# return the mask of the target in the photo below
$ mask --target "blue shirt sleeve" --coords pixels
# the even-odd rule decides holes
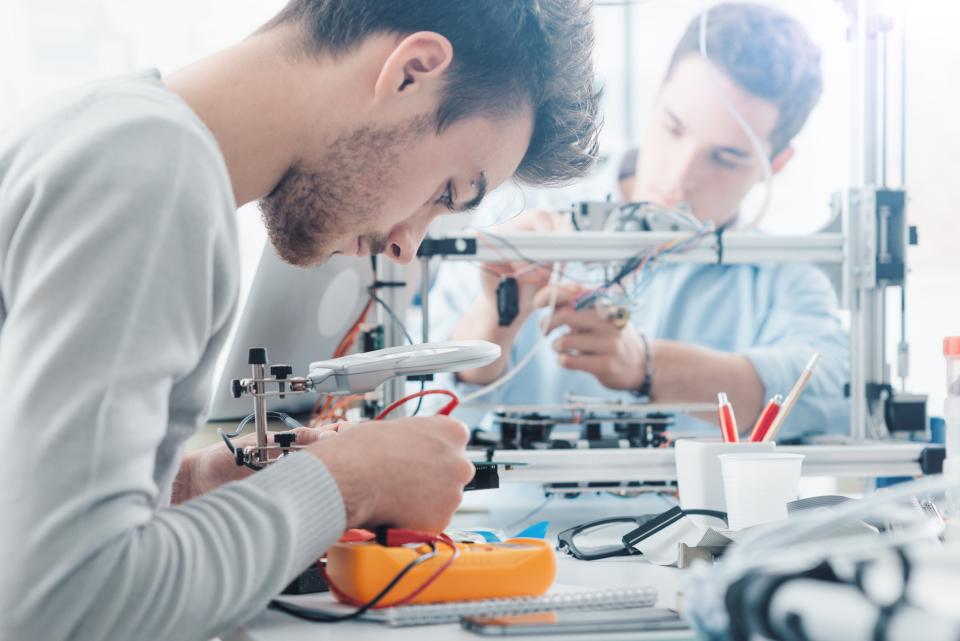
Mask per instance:
[[[826,276],[817,268],[805,265],[783,265],[771,270],[770,307],[759,327],[754,345],[744,350],[744,354],[750,359],[764,385],[766,399],[778,393],[786,396],[815,352],[820,352],[822,357],[807,386],[779,433],[780,438],[794,437],[804,433],[843,433],[849,430],[850,413],[849,402],[844,393],[844,387],[849,379],[849,340],[838,313],[836,295]]]

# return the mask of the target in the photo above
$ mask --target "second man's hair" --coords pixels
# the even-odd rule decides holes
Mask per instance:
[[[715,6],[708,10],[706,35],[707,57],[738,85],[749,93],[774,103],[780,115],[770,138],[773,156],[783,150],[801,129],[820,97],[822,90],[821,53],[801,24],[786,13],[765,5],[750,3],[730,3]],[[700,18],[698,15],[689,25],[675,48],[667,73],[668,78],[677,64],[686,57],[700,54]]]

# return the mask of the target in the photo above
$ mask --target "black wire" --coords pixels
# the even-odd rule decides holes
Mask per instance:
[[[412,412],[412,416],[417,416],[421,408],[422,402],[424,397],[422,395],[425,390],[426,379],[422,379],[421,382],[420,392],[421,396],[418,397],[418,401],[413,413]]]
[[[236,448],[233,444],[231,439],[240,436],[248,423],[254,418],[255,414],[249,414],[244,418],[232,432],[225,432],[222,427],[216,430],[232,454],[236,455]],[[281,421],[289,429],[294,429],[302,426],[299,422],[283,412],[271,411],[267,411],[267,419],[271,418]],[[245,461],[243,465],[251,470],[258,471],[263,469],[263,466],[255,465]],[[294,423],[297,425],[290,425]]]
[[[622,281],[642,265],[645,258],[649,257],[648,262],[652,262],[672,253],[686,251],[700,242],[712,230],[702,229],[690,237],[673,246],[661,251],[644,249],[626,261],[616,275],[595,291],[581,299],[575,304],[574,309],[580,310],[593,304],[600,296],[602,291],[616,285],[623,287]]]
[[[437,556],[436,544],[430,542],[431,551],[415,558],[392,579],[383,590],[366,603],[353,612],[343,615],[334,615],[322,610],[300,606],[277,600],[271,600],[267,607],[284,612],[298,618],[309,621],[333,623],[354,619],[362,615],[375,606],[398,584],[403,577],[415,567]]]
[[[224,431],[220,428],[218,428],[218,432],[224,442],[228,448],[230,452],[235,454],[236,450],[235,446],[232,443],[230,439]]]
[[[530,264],[540,265],[540,261],[535,261],[527,257],[512,243],[505,238],[489,231],[482,231],[481,233],[494,239],[512,251],[522,260]]]
[[[373,300],[381,306],[395,324],[401,331],[409,344],[414,345],[414,341],[404,324],[389,306],[389,305],[375,294],[375,286],[371,285],[368,289],[368,293]],[[417,404],[411,416],[417,416],[422,406],[423,396],[419,396]],[[425,379],[421,381],[421,394],[425,389]]]
[[[372,286],[368,288],[369,295],[372,299],[381,306],[404,336],[407,341],[412,345],[415,343],[403,322],[399,318],[389,306],[386,302],[376,295],[374,286]]]
[[[481,231],[480,234],[489,236],[506,247],[515,254],[522,261],[545,270],[552,270],[548,266],[541,261],[536,261],[526,256],[512,243],[505,238],[489,231]],[[594,284],[582,278],[573,277],[568,274],[562,275],[566,279],[585,286],[592,286]],[[497,274],[499,277],[503,274]]]

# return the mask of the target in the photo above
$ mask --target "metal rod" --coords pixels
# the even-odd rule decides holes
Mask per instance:
[[[430,258],[427,256],[421,256],[420,296],[421,306],[421,337],[423,343],[429,343],[429,302],[430,280]]]
[[[905,188],[906,184],[907,156],[907,55],[906,32],[905,16],[906,11],[901,11],[901,73],[900,92],[901,96],[900,151],[900,186]]]
[[[624,70],[623,74],[624,100],[624,136],[628,147],[636,144],[634,121],[634,87],[638,84],[634,82],[634,62],[635,58],[633,25],[635,9],[633,3],[624,4],[623,16],[624,38]]]
[[[391,286],[384,287],[378,291],[378,296],[386,303],[401,322],[406,318],[406,286]],[[383,308],[378,306],[378,321],[383,329],[384,348],[400,346],[405,344],[405,337],[400,327],[389,316]],[[376,261],[376,279],[381,282],[394,284],[405,282],[405,268],[385,258]],[[382,385],[382,400],[385,406],[401,398],[405,389],[405,378],[392,378]],[[405,415],[405,408],[399,407],[392,415],[398,417]]]
[[[671,448],[612,448],[608,449],[591,449],[587,455],[581,450],[496,450],[492,462],[499,462],[507,466],[500,473],[502,481],[543,483],[562,482],[607,482],[676,480],[675,450]],[[811,477],[826,476],[851,478],[896,475],[916,476],[922,473],[920,458],[926,445],[919,443],[879,443],[867,444],[776,446],[779,452],[804,454],[802,474]],[[486,460],[486,452],[472,450],[467,453],[473,461],[482,462]]]
[[[502,262],[504,254],[523,260],[542,262],[558,261],[619,262],[632,258],[642,251],[653,249],[665,243],[689,238],[691,233],[675,232],[602,232],[582,231],[542,235],[527,233],[489,235],[468,233],[449,235],[449,239],[478,240],[476,253],[443,256],[446,261]],[[714,233],[701,239],[698,245],[682,253],[669,254],[659,259],[663,261],[708,264],[718,262],[722,242],[722,260],[723,264],[800,263],[842,264],[844,260],[844,235],[840,233],[826,233],[811,235],[761,235],[743,232],[726,232],[720,242]]]
[[[252,377],[255,381],[254,405],[255,407],[254,418],[257,446],[256,452],[254,456],[256,462],[261,463],[265,462],[267,458],[263,448],[267,448],[267,420],[266,399],[263,393],[265,389],[264,381],[265,373],[265,366],[262,364],[255,364],[251,366],[252,372]]]
[[[880,55],[881,59],[880,78],[880,115],[879,119],[880,157],[880,185],[887,186],[888,124],[888,48],[887,27],[878,21],[877,26],[877,37],[880,42]]]

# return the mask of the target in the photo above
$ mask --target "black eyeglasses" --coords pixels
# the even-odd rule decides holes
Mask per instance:
[[[657,516],[655,515],[613,517],[591,521],[562,531],[558,535],[557,550],[581,560],[595,560],[612,557],[639,554],[639,550],[623,545],[622,537],[640,527]]]
[[[718,511],[695,509],[684,510],[679,507],[675,507],[663,513],[647,515],[613,517],[592,521],[559,532],[557,550],[569,554],[577,559],[587,561],[613,557],[641,554],[634,546],[645,539],[659,532],[687,515],[699,515],[713,517],[726,522],[726,513]]]

